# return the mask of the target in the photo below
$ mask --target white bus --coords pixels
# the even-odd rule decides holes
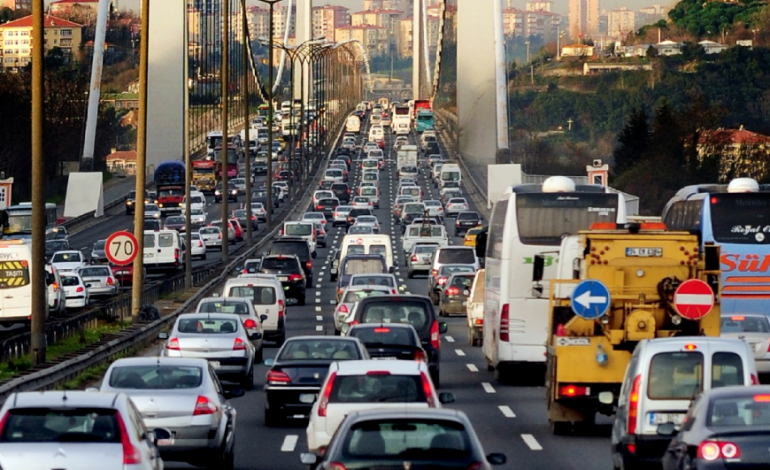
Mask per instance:
[[[32,207],[31,202],[23,202],[17,205],[6,207],[5,212],[8,219],[6,224],[0,218],[0,228],[2,228],[2,232],[0,232],[0,239],[4,238],[9,239],[23,239],[31,242],[32,232]],[[45,210],[46,228],[50,228],[56,226],[58,221],[57,208],[56,204],[52,203],[45,203]]]
[[[498,380],[505,381],[525,365],[545,366],[546,334],[548,322],[549,279],[555,277],[562,237],[590,228],[593,222],[627,222],[624,196],[598,185],[578,185],[564,176],[549,177],[543,184],[523,184],[509,187],[494,205],[486,241],[477,249],[485,249],[485,263],[486,271],[484,305],[483,352],[489,368],[494,368]],[[535,255],[545,256],[543,281],[534,285],[532,279]]]

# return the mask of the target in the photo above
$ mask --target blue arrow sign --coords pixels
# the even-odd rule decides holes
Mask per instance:
[[[610,302],[610,294],[608,288],[601,282],[597,280],[585,280],[578,284],[573,291],[571,298],[571,306],[574,313],[583,318],[589,320],[593,320],[602,316],[607,312]]]

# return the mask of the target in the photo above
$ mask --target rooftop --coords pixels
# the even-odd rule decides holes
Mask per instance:
[[[60,18],[50,15],[46,15],[44,22],[44,27],[82,27],[82,25]],[[0,28],[27,27],[32,28],[32,15],[30,15],[1,25]]]

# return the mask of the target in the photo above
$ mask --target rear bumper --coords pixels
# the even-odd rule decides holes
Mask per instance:
[[[653,463],[660,463],[663,456],[671,440],[671,437],[663,437],[655,435],[632,435],[624,437],[622,442],[619,446],[618,452],[622,458],[624,462]],[[629,450],[629,446],[635,446],[633,454]]]
[[[153,427],[151,419],[146,426],[151,429],[155,427],[162,427],[171,431],[173,439],[173,444],[158,446],[161,456],[164,460],[175,461],[190,461],[193,459],[204,457],[209,457],[220,448],[220,443],[218,439],[216,427],[202,426],[171,427],[159,425]]]
[[[466,315],[467,313],[466,309],[466,305],[464,305],[465,299],[461,298],[457,299],[448,299],[442,298],[440,302],[440,307],[443,312],[447,314]]]
[[[292,417],[307,417],[312,409],[313,403],[302,403],[299,396],[310,394],[317,396],[320,390],[319,387],[284,387],[276,388],[269,386],[265,386],[266,401],[267,409],[285,416]]]

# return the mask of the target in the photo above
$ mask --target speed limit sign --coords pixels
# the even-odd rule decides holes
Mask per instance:
[[[105,246],[105,252],[106,256],[111,263],[120,266],[125,266],[131,264],[137,256],[137,241],[133,234],[125,231],[121,231],[112,234],[107,240]]]

